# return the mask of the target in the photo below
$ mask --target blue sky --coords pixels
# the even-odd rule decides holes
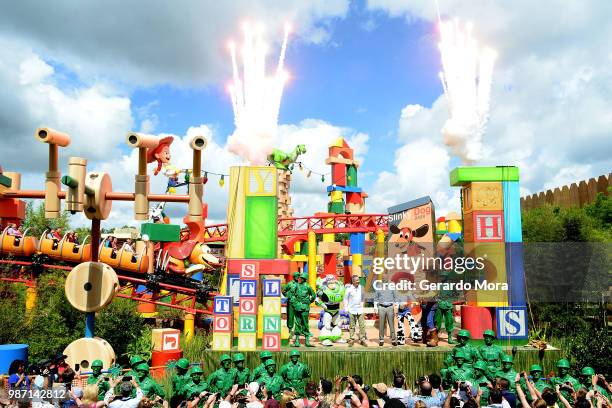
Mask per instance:
[[[0,162],[5,169],[23,172],[23,188],[41,188],[46,162],[45,146],[34,142],[31,135],[37,126],[53,127],[72,134],[72,145],[61,152],[63,164],[71,154],[89,158],[89,167],[110,172],[117,191],[132,191],[136,154],[124,145],[126,131],[144,129],[153,134],[175,134],[173,154],[179,165],[190,160],[185,138],[201,132],[211,140],[203,158],[208,169],[227,173],[229,166],[240,163],[224,143],[234,129],[230,100],[225,88],[231,77],[229,56],[225,48],[228,38],[240,40],[240,25],[246,19],[267,23],[269,37],[276,40],[268,66],[275,64],[284,21],[292,21],[296,29],[290,40],[285,64],[292,78],[286,87],[281,107],[278,145],[286,150],[302,142],[310,148],[303,161],[314,170],[329,171],[324,164],[327,144],[337,136],[346,136],[364,161],[360,171],[360,183],[370,195],[367,211],[383,211],[389,206],[426,195],[433,197],[439,215],[458,208],[457,190],[448,186],[448,172],[461,163],[453,150],[445,145],[441,132],[450,115],[438,76],[440,65],[435,5],[432,0],[237,0],[223,4],[191,0],[179,3],[151,0],[74,3],[70,0],[58,0],[44,5],[34,1],[12,2],[0,17]],[[612,97],[612,50],[608,41],[612,36],[612,3],[606,0],[567,0],[562,8],[553,0],[516,0],[511,6],[503,0],[438,1],[442,17],[472,22],[478,43],[493,47],[499,55],[493,74],[490,115],[484,139],[485,155],[478,165],[510,164],[520,166],[522,195],[608,173],[612,167],[612,118],[608,112]],[[316,179],[297,174],[291,189],[295,208],[302,215],[325,209],[324,186]],[[209,182],[206,192],[213,221],[223,221],[227,190]],[[130,206],[117,205],[111,223],[132,223]],[[152,190],[163,189],[163,180],[154,180]]]

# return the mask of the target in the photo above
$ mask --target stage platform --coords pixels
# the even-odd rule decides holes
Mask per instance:
[[[332,379],[337,375],[345,375],[360,374],[364,379],[365,383],[390,382],[392,378],[392,369],[401,369],[411,385],[419,376],[441,371],[443,361],[452,348],[445,345],[433,348],[406,345],[394,347],[386,344],[384,347],[374,346],[377,342],[369,341],[373,345],[369,347],[355,346],[350,348],[345,345],[335,345],[331,347],[318,346],[313,348],[309,348],[302,346],[298,348],[283,346],[280,352],[274,352],[274,357],[279,367],[289,361],[289,354],[291,350],[299,350],[303,361],[307,362],[312,370],[312,378],[317,380],[321,377]],[[542,351],[527,347],[517,347],[514,357],[516,371],[528,370],[529,366],[536,363],[543,365],[545,374],[553,370],[558,359],[564,355],[559,349],[553,349]],[[189,356],[195,361],[201,361],[203,369],[207,375],[219,367],[219,357],[226,352],[206,350],[201,350],[201,355],[197,359],[193,356]],[[253,368],[259,364],[259,351],[245,352],[247,367]],[[501,344],[508,353],[512,355],[512,347]],[[229,354],[239,352],[235,347]]]

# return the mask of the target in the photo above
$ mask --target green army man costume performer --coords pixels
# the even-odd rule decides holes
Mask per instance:
[[[508,355],[504,355],[501,361],[502,365],[501,369],[496,372],[495,375],[497,377],[506,379],[510,383],[509,387],[509,391],[515,393],[516,389],[515,384],[517,372],[513,369],[513,360],[512,356]]]
[[[454,356],[454,365],[448,368],[446,372],[445,371],[447,382],[450,384],[454,384],[458,381],[467,381],[473,378],[474,374],[470,367],[467,366],[466,359],[466,353],[462,350],[458,350]]]
[[[570,368],[570,362],[566,359],[560,359],[557,364],[558,372],[558,376],[552,378],[551,382],[553,386],[560,385],[558,386],[563,387],[568,381],[573,387],[576,391],[580,386],[580,382],[569,374]],[[571,405],[574,401],[571,395],[571,391],[561,388],[561,393]]]
[[[594,368],[587,366],[581,370],[580,380],[581,382],[581,386],[589,390],[593,389],[593,383],[592,385],[593,378],[596,374]],[[605,396],[607,398],[611,397],[610,396],[607,390],[603,386],[602,388],[599,384],[595,384],[595,389]]]
[[[180,358],[176,363],[174,368],[174,372],[171,378],[172,387],[173,393],[171,400],[171,406],[175,406],[185,399],[184,389],[186,384],[191,380],[188,373],[189,367],[189,360],[185,358]]]
[[[234,378],[233,383],[240,385],[248,384],[251,376],[250,370],[245,367],[245,356],[241,353],[236,353],[233,358],[234,368],[232,368],[233,378]]]
[[[542,367],[538,364],[534,364],[530,366],[529,372],[532,378],[532,382],[537,390],[541,393],[546,388],[552,388],[551,384],[542,377],[543,371]],[[528,391],[525,386],[526,394],[527,396],[531,395],[526,391]]]
[[[293,349],[290,353],[290,361],[281,367],[279,373],[285,382],[285,386],[291,387],[297,392],[300,397],[305,397],[305,380],[311,376],[311,370],[306,363],[299,361],[300,355],[299,351]]]
[[[125,373],[124,376],[129,376],[136,380],[138,378],[138,374],[135,368],[140,364],[146,362],[143,357],[139,355],[135,355],[130,358],[130,370]],[[120,386],[118,383],[115,388],[115,395],[120,395]],[[136,390],[134,387],[131,394],[132,398],[136,398]]]
[[[266,373],[260,377],[259,383],[265,385],[269,396],[273,396],[278,399],[280,392],[284,386],[284,381],[281,375],[276,372],[276,365],[275,360],[271,358],[265,362],[266,369]]]
[[[221,367],[216,370],[209,376],[207,381],[210,389],[214,392],[219,392],[224,398],[231,389],[234,383],[234,374],[231,365],[232,362],[230,357],[227,353],[220,356],[220,363]]]
[[[495,334],[493,330],[488,329],[483,332],[484,342],[485,344],[481,346],[477,349],[480,359],[484,361],[487,364],[488,368],[487,367],[488,372],[493,374],[501,368],[501,359],[505,354],[502,348],[498,345],[494,344]]]
[[[448,344],[454,344],[455,342],[452,337],[454,326],[454,320],[452,312],[453,307],[452,303],[448,300],[439,300],[437,308],[434,315],[434,319],[437,331],[436,336],[440,335],[442,330],[442,326],[443,322],[448,335]]]
[[[142,390],[144,396],[154,401],[156,395],[164,400],[165,394],[161,386],[151,378],[149,369],[149,365],[146,363],[140,363],[136,368],[137,377],[136,378],[141,390]]]
[[[286,297],[287,301],[286,305],[287,325],[289,332],[289,338],[291,338],[294,333],[295,323],[294,321],[295,317],[294,311],[291,299],[294,295],[294,290],[298,283],[298,279],[301,273],[297,271],[293,273],[293,280],[287,283],[282,289],[282,294]]]
[[[257,382],[262,375],[266,373],[266,370],[265,363],[268,359],[272,358],[272,353],[269,351],[262,351],[260,354],[260,362],[261,362],[253,371],[251,375],[250,380],[252,383],[253,381]]]
[[[202,376],[203,372],[202,368],[198,365],[191,367],[190,376],[190,381],[186,384],[184,388],[185,392],[184,393],[189,401],[191,400],[203,392],[208,390],[208,385],[206,381],[202,381]]]
[[[106,393],[110,388],[110,385],[108,381],[104,379],[104,377],[102,374],[103,362],[99,359],[93,361],[91,367],[92,373],[87,379],[87,385],[95,384],[98,388],[98,401],[103,400]]]
[[[310,347],[314,347],[310,342],[311,333],[309,327],[309,318],[310,304],[315,300],[316,296],[314,290],[307,284],[308,276],[307,272],[303,272],[298,278],[298,282],[293,291],[293,295],[291,298],[292,305],[294,312],[295,341],[291,346],[296,347],[300,346],[299,336],[301,335],[305,337],[305,346]]]
[[[481,401],[488,401],[489,393],[489,389],[486,384],[491,382],[486,376],[488,369],[486,362],[482,360],[479,360],[474,363],[472,368],[473,376],[470,380],[476,390],[482,390]]]
[[[474,347],[469,344],[469,342],[471,335],[469,331],[465,329],[461,329],[457,335],[457,345],[452,349],[450,353],[447,357],[444,362],[444,367],[449,367],[453,365],[455,361],[454,357],[457,352],[461,350],[464,353],[465,363],[468,368],[478,359],[478,351]]]

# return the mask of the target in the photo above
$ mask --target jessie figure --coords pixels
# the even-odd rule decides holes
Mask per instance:
[[[154,171],[154,175],[157,175],[163,168],[163,173],[168,179],[167,190],[165,191],[172,194],[176,192],[176,187],[187,185],[189,184],[186,182],[179,182],[179,173],[186,172],[173,165],[169,162],[171,161],[170,146],[173,141],[173,136],[168,136],[161,139],[158,145],[155,149],[148,149],[147,154],[147,163],[157,162],[157,166]]]

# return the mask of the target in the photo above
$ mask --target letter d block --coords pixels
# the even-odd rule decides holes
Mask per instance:
[[[279,316],[270,316],[264,315],[263,318],[263,332],[266,333],[280,333],[281,331],[281,317]]]
[[[256,333],[256,323],[257,319],[256,315],[240,315],[238,321],[238,329],[239,335],[242,333]]]
[[[265,333],[263,334],[262,343],[262,347],[264,350],[275,351],[280,351],[281,341],[280,333],[271,334],[269,333]]]
[[[238,350],[243,351],[255,351],[256,349],[257,341],[256,337],[256,333],[239,333],[238,338]]]
[[[230,351],[231,349],[232,337],[232,333],[213,333],[213,337],[212,348],[213,350],[224,351]]]
[[[280,297],[264,297],[263,300],[263,311],[264,315],[280,315],[281,313],[281,304]]]
[[[215,315],[214,318],[214,333],[231,333],[231,316],[229,315]]]

